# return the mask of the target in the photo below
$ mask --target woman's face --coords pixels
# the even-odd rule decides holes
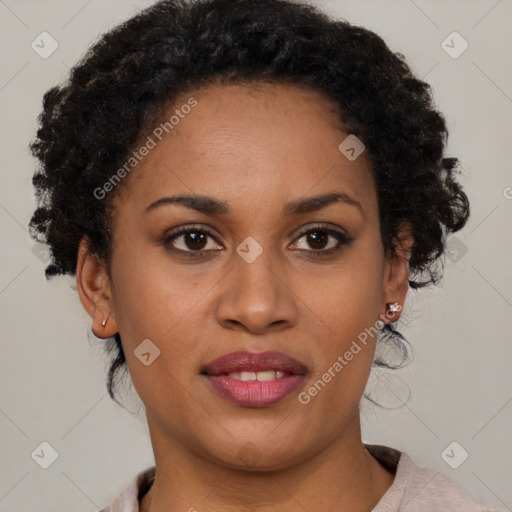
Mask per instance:
[[[358,404],[365,386],[375,351],[375,324],[390,302],[403,302],[407,288],[407,262],[385,256],[380,236],[377,196],[366,152],[354,159],[350,148],[343,153],[338,147],[350,133],[344,132],[332,104],[318,93],[285,85],[261,84],[257,86],[211,85],[182,96],[163,121],[179,110],[179,121],[161,135],[157,125],[147,133],[156,142],[116,191],[111,280],[81,256],[78,274],[82,301],[94,318],[95,331],[107,338],[119,330],[133,384],[145,406],[153,443],[182,449],[230,467],[246,467],[248,462],[261,469],[279,469],[308,458],[332,444],[359,437]],[[198,209],[165,199],[177,195],[209,197]],[[241,356],[228,356],[222,365],[209,365],[213,360],[235,352],[246,352]],[[256,362],[251,357],[269,351],[282,353]],[[302,208],[299,204],[316,196],[329,196],[331,200],[308,201]],[[86,283],[94,281],[100,288],[88,292]],[[101,326],[105,311],[111,314],[106,327]],[[190,232],[172,237],[178,228],[187,228]],[[302,364],[294,367],[286,356]],[[192,109],[179,107],[196,102]]]

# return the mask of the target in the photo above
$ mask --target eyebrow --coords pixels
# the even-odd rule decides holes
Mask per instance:
[[[199,195],[182,194],[162,197],[154,201],[144,210],[144,214],[164,205],[180,205],[200,212],[206,214],[213,215],[220,214],[224,215],[230,213],[230,209],[229,204],[224,201],[209,196]],[[360,203],[345,193],[334,191],[329,193],[295,200],[284,205],[281,216],[288,216],[304,214],[322,209],[333,203],[343,203],[355,207],[359,210],[363,217],[365,217],[364,209]]]

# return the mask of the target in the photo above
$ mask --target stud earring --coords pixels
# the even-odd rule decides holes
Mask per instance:
[[[388,313],[394,313],[400,311],[402,308],[402,306],[397,302],[386,305],[389,307],[387,309]]]
[[[102,323],[102,325],[104,328],[106,324],[110,315],[108,315]]]

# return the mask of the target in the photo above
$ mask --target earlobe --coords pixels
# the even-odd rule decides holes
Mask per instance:
[[[95,336],[104,339],[111,337],[118,332],[117,325],[114,318],[114,313],[112,297],[110,287],[110,280],[106,270],[106,265],[99,257],[90,250],[89,241],[85,235],[80,242],[78,253],[76,272],[76,280],[79,297],[84,309],[88,312],[92,319],[92,330]]]
[[[386,323],[393,323],[397,321],[400,316],[402,308],[403,308],[402,304],[398,302],[392,303],[386,303],[386,311],[384,314],[380,313],[380,318],[381,322]]]
[[[409,286],[410,270],[409,263],[413,242],[411,226],[410,222],[404,222],[401,227],[395,242],[393,251],[388,255],[386,265],[386,271],[384,277],[382,303],[380,315],[381,320],[390,323],[396,322],[400,318],[406,296]]]

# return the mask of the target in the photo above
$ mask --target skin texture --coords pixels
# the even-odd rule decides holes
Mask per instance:
[[[211,85],[186,93],[175,104],[180,106],[193,96],[199,103],[141,162],[115,193],[111,276],[107,275],[105,264],[88,251],[85,239],[80,246],[76,277],[81,302],[92,318],[94,334],[104,339],[120,333],[132,381],[145,406],[157,470],[156,482],[142,500],[141,510],[155,512],[174,510],[227,511],[372,510],[394,479],[365,449],[361,440],[358,405],[371,369],[376,339],[372,339],[306,406],[300,403],[297,395],[311,386],[346,351],[361,332],[374,325],[390,303],[404,303],[408,287],[409,268],[405,251],[385,255],[380,235],[377,194],[365,152],[351,163],[337,148],[346,136],[333,105],[319,93],[295,86],[262,83],[257,85]],[[267,408],[243,408],[219,396],[200,373],[205,364],[222,355],[239,350],[284,352],[305,364],[309,370],[304,385],[283,400]],[[161,197],[180,193],[212,196],[229,204],[231,213],[209,215],[178,205],[165,205],[144,213],[145,207]],[[345,202],[333,203],[317,211],[288,217],[280,216],[284,203],[334,191],[343,192],[359,203],[360,208]],[[327,223],[331,229],[347,233],[354,240],[333,255],[325,256],[304,233],[320,223]],[[162,240],[171,229],[183,225],[210,230],[213,235],[201,247],[207,255],[203,258],[187,259],[194,246],[182,236],[166,244]],[[150,366],[143,365],[133,353],[143,339],[149,339],[162,351]],[[254,262],[248,264],[235,250],[250,235],[264,250]],[[249,446],[256,446],[257,459],[249,469],[242,456]],[[324,247],[337,247],[337,239],[330,235]],[[189,253],[172,252],[173,246]]]

